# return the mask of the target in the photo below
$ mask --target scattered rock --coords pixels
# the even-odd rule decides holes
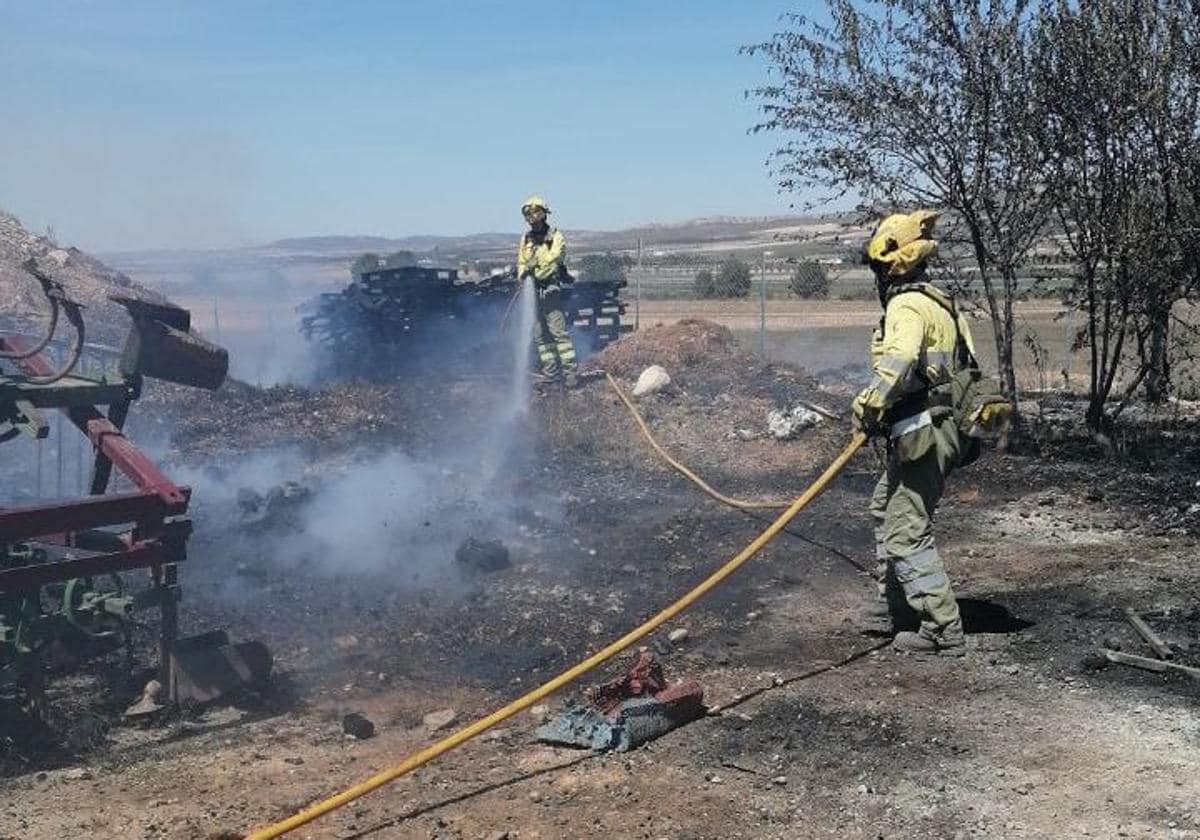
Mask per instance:
[[[803,406],[798,405],[789,410],[771,410],[767,416],[767,429],[769,434],[777,440],[786,440],[795,438],[802,432],[819,424],[822,420],[821,415]]]
[[[69,781],[81,781],[92,780],[94,777],[91,771],[86,768],[73,768],[62,773],[62,778]]]
[[[127,709],[125,713],[125,717],[146,717],[156,713],[164,708],[160,700],[162,693],[162,684],[156,680],[150,680],[144,688],[142,696],[138,701]]]
[[[295,527],[300,521],[301,509],[312,498],[312,488],[295,481],[285,481],[268,489],[265,495],[247,487],[238,488],[236,499],[242,528],[259,531],[280,531]]]
[[[289,765],[298,766],[305,764],[304,759],[298,756],[288,756],[282,760]]]
[[[340,650],[347,650],[358,646],[359,642],[358,638],[353,633],[334,637],[333,642],[334,647]]]
[[[510,840],[510,832],[506,831],[495,831],[487,836],[486,840]]]
[[[359,740],[364,740],[372,737],[375,733],[375,725],[366,717],[358,713],[349,713],[343,717],[342,724],[343,732]]]
[[[509,550],[501,540],[479,540],[473,537],[469,537],[460,544],[455,553],[455,559],[459,564],[481,572],[494,572],[509,568],[512,565]]]
[[[549,715],[549,707],[544,704],[540,704],[534,706],[529,709],[529,714],[537,720],[542,721],[546,719]]]
[[[659,365],[651,365],[642,371],[632,391],[633,397],[640,397],[656,393],[670,384],[671,378],[665,369]]]
[[[679,644],[685,642],[689,637],[689,631],[685,628],[679,628],[668,633],[668,641],[674,644]]]
[[[422,720],[423,724],[428,731],[435,732],[447,728],[457,720],[457,712],[452,709],[444,709],[426,714]]]

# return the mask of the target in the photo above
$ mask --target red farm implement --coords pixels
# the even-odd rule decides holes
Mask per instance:
[[[192,387],[217,388],[224,379],[229,361],[225,351],[191,332],[188,311],[162,302],[133,297],[114,297],[129,313],[133,324],[118,362],[85,376],[76,370],[85,346],[81,307],[31,261],[24,266],[41,284],[51,314],[49,329],[40,339],[0,331],[0,444],[25,434],[41,441],[51,433],[42,411],[58,411],[68,423],[57,424],[60,434],[73,425],[93,455],[86,496],[0,508],[0,691],[15,690],[38,709],[44,701],[45,654],[61,646],[100,651],[128,642],[130,621],[145,609],[159,612],[159,677],[140,706],[146,712],[165,702],[212,699],[238,685],[263,678],[271,668],[270,655],[260,643],[229,644],[222,632],[181,640],[178,633],[178,565],[184,561],[192,524],[187,517],[190,489],[177,485],[124,435],[125,421],[146,376]],[[135,591],[127,590],[122,573],[146,569],[149,580]],[[69,342],[56,342],[54,332],[64,316],[76,333]]]

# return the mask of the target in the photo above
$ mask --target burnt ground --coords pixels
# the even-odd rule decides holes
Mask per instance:
[[[1149,465],[1111,459],[1084,446],[1063,457],[997,454],[953,476],[938,529],[967,618],[970,654],[959,662],[897,656],[858,632],[855,617],[873,587],[862,571],[871,553],[865,507],[877,464],[869,451],[753,563],[677,623],[690,637],[673,647],[662,631],[650,640],[672,676],[699,678],[719,712],[628,755],[595,755],[537,745],[530,713],[293,835],[316,838],[667,838],[1200,836],[1200,785],[1195,772],[1197,683],[1097,662],[1101,643],[1149,655],[1120,612],[1133,605],[1178,649],[1177,660],[1200,666],[1200,573],[1195,569],[1194,470],[1179,444],[1173,460]],[[277,657],[276,678],[263,692],[136,726],[119,718],[147,676],[149,629],[139,635],[132,672],[119,654],[96,660],[53,682],[50,725],[38,729],[7,706],[0,724],[5,776],[0,780],[0,837],[234,837],[352,784],[434,740],[421,722],[425,713],[452,707],[463,723],[499,706],[586,655],[663,606],[757,535],[764,521],[710,501],[655,461],[601,381],[575,394],[543,396],[515,435],[507,459],[484,493],[510,499],[504,524],[483,516],[470,528],[506,540],[514,565],[497,573],[454,572],[433,585],[410,579],[402,552],[364,570],[347,557],[344,570],[280,546],[270,528],[249,538],[219,501],[196,501],[197,532],[183,576],[185,625],[266,640]],[[823,389],[795,371],[754,367],[732,358],[713,370],[689,368],[643,408],[666,444],[723,491],[751,497],[797,494],[836,452],[846,432],[826,424],[791,442],[742,438],[735,430],[761,428],[764,408],[798,397],[838,405],[837,387]],[[435,408],[404,415],[405,452],[419,460],[483,435],[494,390],[484,381],[445,387]],[[341,716],[352,710],[375,721],[377,737],[357,742],[341,734]],[[346,468],[328,440],[306,452],[308,462]],[[442,472],[447,488],[467,487],[476,477],[459,463]],[[177,462],[209,457],[208,445],[189,457],[186,439],[175,441]],[[474,516],[466,503],[430,529]]]

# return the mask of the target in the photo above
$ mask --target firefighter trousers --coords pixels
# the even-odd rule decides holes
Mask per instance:
[[[576,352],[569,335],[559,287],[555,286],[537,290],[537,310],[536,345],[542,374],[548,376],[556,376],[561,370],[564,375],[574,375],[576,368]]]
[[[931,638],[962,638],[962,623],[952,586],[935,544],[933,522],[936,507],[942,495],[946,478],[957,462],[960,444],[953,418],[946,418],[932,427],[931,444],[926,452],[911,461],[898,456],[895,446],[889,446],[887,467],[877,484],[870,501],[870,510],[875,527],[877,574],[882,594],[890,601],[887,582],[892,581],[901,588],[904,600],[921,616],[921,635]]]

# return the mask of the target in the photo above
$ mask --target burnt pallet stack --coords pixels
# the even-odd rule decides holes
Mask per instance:
[[[376,267],[356,273],[351,283],[340,292],[323,294],[309,303],[301,322],[301,333],[324,350],[332,374],[387,380],[411,371],[414,365],[475,372],[497,358],[496,351],[507,306],[518,288],[513,272],[473,282],[460,280],[457,270],[410,265],[394,267]],[[583,349],[595,351],[620,337],[625,304],[620,298],[621,282],[582,282],[565,286],[563,300],[572,332]]]

